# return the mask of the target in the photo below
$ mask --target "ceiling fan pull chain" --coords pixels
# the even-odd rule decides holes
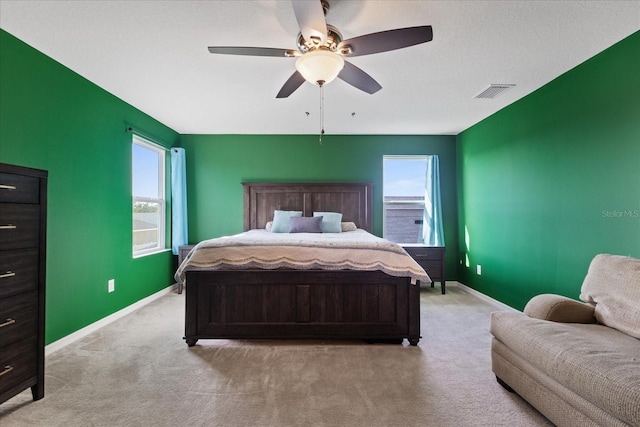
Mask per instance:
[[[323,84],[320,84],[320,125],[321,129],[319,139],[319,143],[321,146],[322,142],[322,136],[325,132],[324,127],[324,111],[323,106],[324,102],[323,89]]]

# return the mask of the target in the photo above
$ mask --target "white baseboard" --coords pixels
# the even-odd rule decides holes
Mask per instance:
[[[113,322],[129,314],[147,304],[175,290],[177,285],[174,284],[165,288],[122,309],[83,328],[52,343],[45,346],[45,357],[84,337]]]
[[[482,293],[459,282],[451,282],[460,287],[460,289],[477,297],[493,305],[502,310],[519,312],[520,311],[508,305],[494,299]],[[447,282],[446,286],[449,286],[449,282]]]

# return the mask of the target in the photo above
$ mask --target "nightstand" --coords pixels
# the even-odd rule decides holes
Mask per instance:
[[[185,245],[179,246],[178,255],[178,267],[180,266],[189,253],[196,245],[194,244],[187,244],[189,245]],[[183,290],[183,284],[179,282],[178,287],[178,294],[181,294]]]
[[[445,247],[441,246],[428,246],[417,244],[400,244],[409,254],[427,273],[432,280],[431,287],[434,287],[434,282],[439,281],[441,284],[441,288],[442,294],[445,294]]]

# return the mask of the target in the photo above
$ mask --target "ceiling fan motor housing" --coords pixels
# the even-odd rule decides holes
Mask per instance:
[[[307,40],[303,37],[302,33],[298,33],[297,42],[298,50],[303,54],[313,50],[317,50],[321,49],[336,52],[339,44],[341,43],[343,39],[342,35],[336,27],[327,24],[327,39],[324,44],[320,44],[320,40]]]

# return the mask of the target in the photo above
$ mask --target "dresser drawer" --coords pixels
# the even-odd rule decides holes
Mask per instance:
[[[12,343],[31,336],[35,336],[37,328],[37,292],[28,292],[28,293],[17,295],[0,300],[0,349],[4,348],[8,345]]]
[[[39,205],[0,203],[0,250],[15,249],[34,247],[39,246],[39,229],[40,209]]]
[[[0,251],[0,299],[13,295],[37,289],[38,279],[38,259],[39,251],[36,247],[31,249],[25,249],[9,251]]]
[[[31,203],[35,204],[39,203],[39,189],[40,181],[37,177],[33,177],[6,173],[0,173],[0,202],[17,203]]]
[[[32,379],[35,385],[37,378],[37,343],[35,337],[19,341],[6,347],[2,347],[0,351],[0,395],[6,390],[8,390]]]

